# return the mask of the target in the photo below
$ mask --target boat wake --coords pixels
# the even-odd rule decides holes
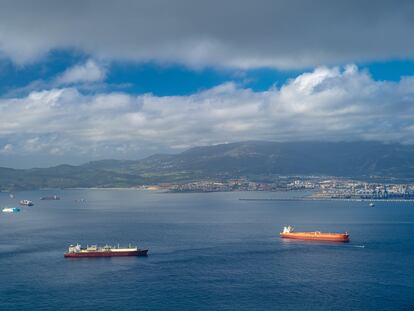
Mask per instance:
[[[349,245],[349,246],[357,248],[365,248],[365,245]]]

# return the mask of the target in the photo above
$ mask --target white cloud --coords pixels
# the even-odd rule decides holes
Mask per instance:
[[[37,59],[54,49],[66,49],[84,52],[98,58],[166,63],[174,62],[196,67],[205,66],[219,66],[243,68],[268,67],[287,68],[301,68],[321,65],[394,58],[414,58],[414,40],[410,40],[414,23],[412,16],[414,5],[413,1],[399,1],[397,6],[393,1],[364,1],[350,0],[346,1],[304,0],[277,1],[273,0],[230,0],[222,1],[162,0],[142,1],[130,0],[108,1],[56,1],[52,0],[26,1],[2,0],[0,14],[0,52],[17,62],[22,63]]]
[[[372,140],[414,143],[414,78],[407,77],[398,83],[374,81],[367,72],[360,71],[354,66],[348,66],[344,69],[321,67],[289,81],[279,89],[273,88],[262,93],[238,87],[232,83],[223,84],[209,90],[186,96],[171,96],[159,97],[151,95],[134,96],[122,93],[83,95],[74,88],[64,88],[33,92],[25,98],[0,99],[0,141],[13,145],[13,150],[39,154],[57,154],[113,157],[128,156],[136,159],[142,154],[183,147],[254,139],[284,141],[289,140]]]
[[[0,150],[0,153],[5,153],[3,154],[11,153],[13,150],[13,145],[9,144],[4,145]]]
[[[105,69],[97,64],[94,60],[88,60],[86,63],[69,68],[58,77],[57,76],[56,83],[59,84],[66,84],[87,83],[96,82],[101,81],[105,79],[106,73]]]

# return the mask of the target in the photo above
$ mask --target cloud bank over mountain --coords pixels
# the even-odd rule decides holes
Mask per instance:
[[[301,68],[397,58],[414,58],[414,41],[410,40],[414,26],[414,3],[410,1],[345,1],[264,0],[246,1],[229,0],[225,1],[156,0],[148,1],[123,0],[119,1],[61,1],[49,0],[33,1],[2,1],[0,13],[0,54],[21,63],[37,60],[52,50],[65,49],[80,51],[96,58],[136,61],[140,62],[177,63],[192,67],[214,66],[240,68],[272,67],[281,69]]]
[[[0,149],[4,153],[16,153],[61,155],[66,153],[100,157],[109,157],[121,154],[137,158],[142,153],[163,150],[181,150],[192,146],[248,140],[298,141],[305,140],[362,140],[395,141],[413,144],[414,130],[414,78],[408,77],[398,82],[383,82],[373,80],[367,72],[358,70],[357,66],[349,65],[344,68],[334,67],[320,67],[300,75],[278,88],[272,88],[263,92],[257,92],[238,86],[231,82],[187,96],[171,96],[159,97],[149,94],[135,96],[124,93],[100,93],[89,95],[82,94],[74,87],[65,87],[33,92],[26,97],[0,99]]]
[[[46,160],[65,156],[70,162],[75,156],[86,160],[97,158],[138,158],[155,152],[178,151],[191,146],[250,140],[294,141],[313,140],[327,141],[354,140],[369,140],[413,143],[414,125],[414,41],[410,40],[414,27],[414,1],[377,1],[277,0],[217,1],[163,0],[141,1],[125,0],[115,1],[62,1],[42,0],[38,1],[6,0],[0,4],[0,80],[2,87],[0,97],[0,166],[17,161],[17,157],[30,157],[31,164],[37,156]],[[392,62],[409,62],[413,70],[400,70],[397,79],[382,81],[372,78],[369,72],[348,63],[367,67],[376,62],[386,62],[381,70],[387,80],[394,68]],[[186,72],[209,72],[196,78],[188,92],[167,92],[168,96],[155,95],[159,88],[175,90],[191,78]],[[148,88],[139,85],[146,80]],[[155,66],[152,72],[145,65]],[[165,68],[174,68],[164,75]]]

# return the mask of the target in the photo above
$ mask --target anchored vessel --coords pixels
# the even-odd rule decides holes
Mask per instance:
[[[49,196],[41,197],[40,200],[60,200],[60,197],[56,195],[52,195],[54,196]]]
[[[328,241],[341,242],[349,242],[349,234],[347,233],[325,233],[317,231],[313,232],[294,232],[294,228],[290,226],[285,226],[283,231],[279,234],[283,238],[293,239],[308,240]]]
[[[30,200],[22,200],[18,203],[20,203],[20,205],[25,206],[32,206],[35,204]]]
[[[3,207],[2,212],[7,213],[13,213],[20,212],[20,209],[18,208],[6,208],[8,207],[4,208]]]
[[[83,249],[79,243],[75,245],[69,245],[68,252],[64,253],[64,257],[101,257],[124,256],[147,256],[148,250],[140,249],[136,247],[130,247],[132,246],[120,248],[119,246],[115,247],[107,245],[100,247],[96,245],[89,246]]]

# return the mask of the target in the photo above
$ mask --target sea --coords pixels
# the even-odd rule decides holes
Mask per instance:
[[[16,207],[20,199],[32,199],[35,206],[21,208],[21,213],[0,213],[0,310],[263,310],[414,310],[414,202],[377,202],[373,208],[366,202],[340,201],[304,201],[305,192],[170,193],[155,191],[120,189],[76,189],[72,190],[48,190],[14,193],[15,197],[11,199],[8,193],[0,193],[0,207]],[[87,258],[63,258],[68,246],[75,243],[86,244],[136,245],[149,249],[149,257]],[[351,239],[349,243],[298,241],[281,239],[278,234],[286,224],[293,226],[299,231],[349,232]],[[58,201],[41,201],[40,196],[57,195],[62,198]]]

